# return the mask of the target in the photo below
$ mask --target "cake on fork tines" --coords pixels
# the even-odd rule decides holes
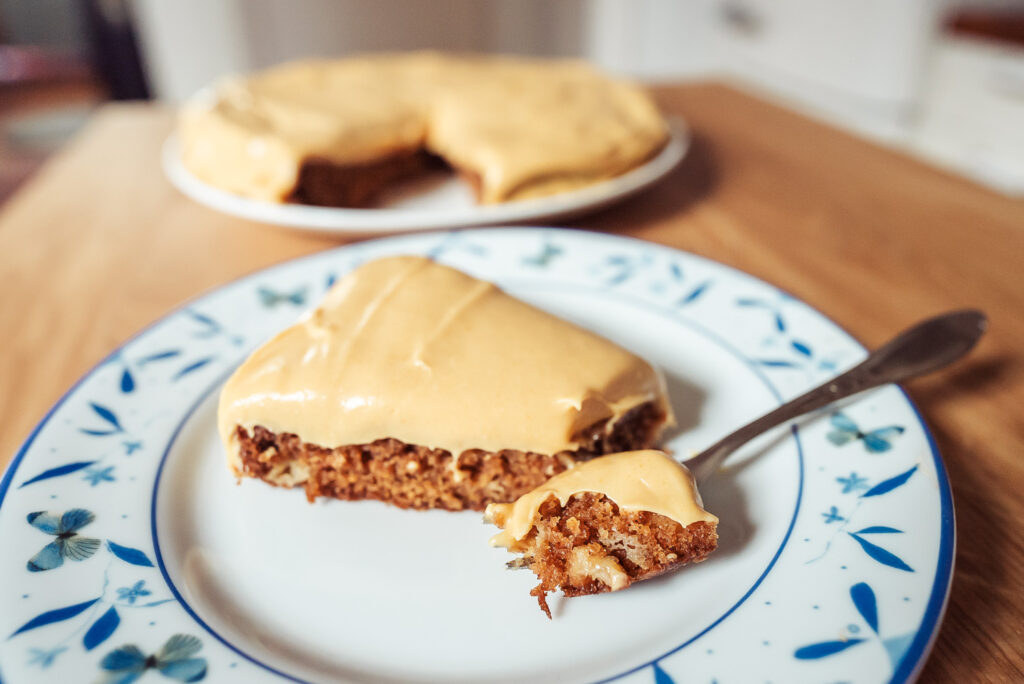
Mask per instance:
[[[660,451],[644,450],[603,456],[562,473],[511,503],[488,505],[484,519],[503,529],[490,542],[519,555],[508,567],[531,569],[541,581],[531,592],[549,618],[551,614],[545,595],[560,588],[566,597],[617,591],[688,563],[701,562],[717,547],[717,518],[705,510],[690,471]]]

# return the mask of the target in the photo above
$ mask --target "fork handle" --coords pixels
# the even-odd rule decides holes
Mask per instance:
[[[962,357],[975,346],[987,327],[987,317],[979,310],[960,310],[930,318],[906,330],[872,353],[857,366],[791,400],[731,433],[686,462],[699,482],[714,472],[726,456],[755,437],[783,423],[852,395],[886,384],[899,382],[935,371]]]

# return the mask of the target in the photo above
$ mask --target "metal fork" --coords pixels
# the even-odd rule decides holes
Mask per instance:
[[[704,482],[718,470],[725,457],[752,439],[783,423],[852,395],[886,384],[899,382],[935,371],[959,359],[975,346],[987,327],[986,315],[979,310],[960,310],[930,318],[906,330],[872,353],[862,362],[853,368],[793,399],[731,433],[684,463],[698,482]]]

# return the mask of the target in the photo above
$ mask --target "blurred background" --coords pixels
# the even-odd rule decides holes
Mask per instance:
[[[85,123],[92,108],[107,100],[154,99],[177,103],[224,74],[249,71],[297,57],[341,55],[378,50],[434,49],[582,57],[611,72],[645,81],[720,80],[882,144],[904,150],[1006,194],[1024,196],[1024,0],[559,0],[122,0],[0,0],[0,201],[40,167],[41,162]]]

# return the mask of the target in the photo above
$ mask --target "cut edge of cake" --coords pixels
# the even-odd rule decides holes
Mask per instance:
[[[304,442],[295,434],[274,433],[260,426],[249,431],[237,426],[238,460],[232,466],[237,476],[252,477],[283,488],[303,487],[310,503],[321,496],[345,500],[379,500],[402,508],[482,511],[488,504],[512,501],[578,463],[616,451],[645,448],[657,441],[665,416],[656,403],[648,402],[637,407],[610,426],[598,425],[580,439],[580,449],[547,454],[515,450],[486,451],[478,449],[463,450],[455,459],[450,451],[406,443],[389,437],[369,443],[326,447]]]

